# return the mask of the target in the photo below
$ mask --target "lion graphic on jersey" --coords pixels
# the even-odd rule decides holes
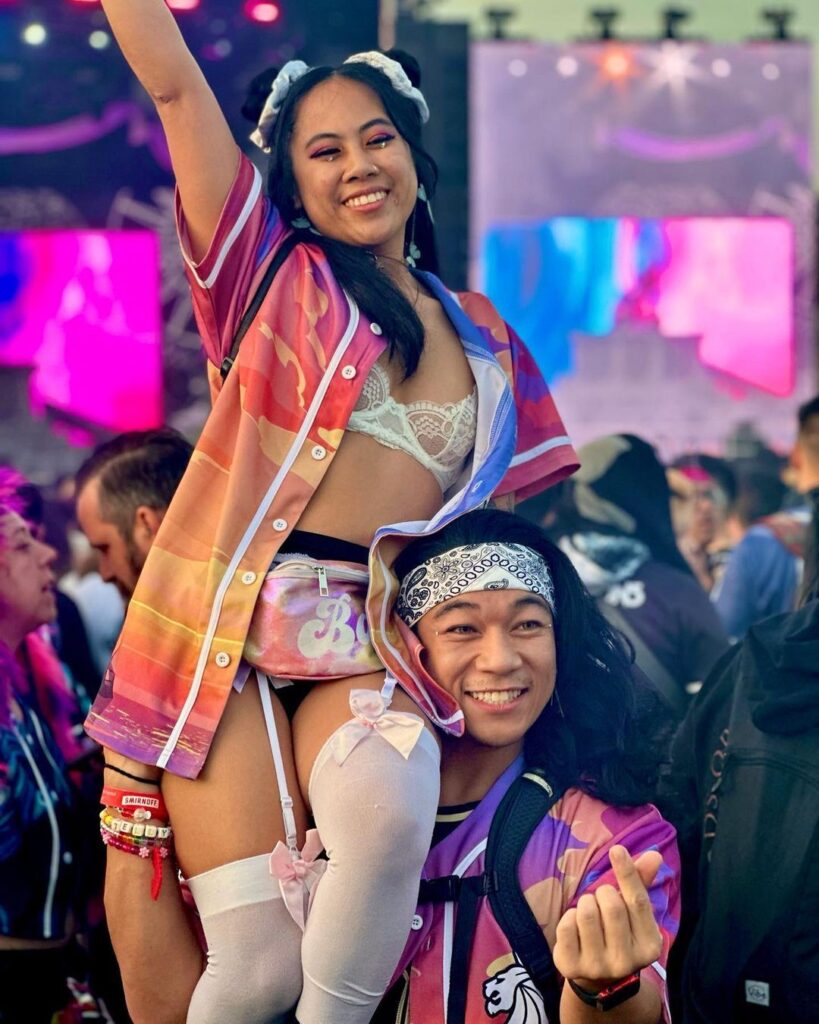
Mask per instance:
[[[504,1024],[549,1024],[541,995],[525,968],[517,962],[492,976],[483,985],[483,992],[485,1000],[485,1011],[488,1016],[495,1017],[502,1013],[508,1014]]]

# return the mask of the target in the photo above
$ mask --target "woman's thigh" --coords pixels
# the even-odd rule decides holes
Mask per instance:
[[[255,677],[251,675],[241,693],[231,692],[204,767],[197,779],[191,780],[167,773],[163,776],[162,789],[173,828],[176,854],[182,873],[189,877],[233,861],[269,852],[285,835],[279,790],[271,747]],[[290,723],[275,693],[270,693],[289,794],[293,799],[300,846],[303,841],[306,818],[295,769]]]
[[[357,689],[381,690],[385,676],[382,672],[314,684],[296,712],[292,724],[293,743],[297,775],[304,804],[308,805],[308,786],[313,766],[320,751],[329,737],[352,717],[349,701],[350,691]],[[413,700],[397,686],[389,708],[394,711],[408,712],[419,716],[440,747],[440,740],[432,724]]]

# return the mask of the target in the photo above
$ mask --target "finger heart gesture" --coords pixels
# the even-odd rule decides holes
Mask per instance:
[[[575,907],[565,912],[557,926],[553,957],[556,968],[564,978],[571,979],[583,988],[598,990],[653,963],[662,953],[662,936],[654,918],[648,892],[662,862],[659,852],[649,851],[633,860],[624,846],[612,846],[610,858],[618,886],[602,885],[593,892],[583,894]]]

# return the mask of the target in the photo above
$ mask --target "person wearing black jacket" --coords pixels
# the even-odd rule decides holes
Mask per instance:
[[[816,1020],[819,1004],[819,660],[819,602],[814,597],[796,612],[775,616],[753,626],[745,639],[718,662],[691,708],[675,739],[665,812],[677,825],[683,865],[683,918],[669,973],[675,1021],[685,1024],[794,1024]],[[816,593],[819,576],[815,570],[806,590]]]
[[[688,708],[689,692],[694,692],[728,644],[728,637],[710,601],[678,549],[671,521],[670,492],[664,469],[651,445],[635,435],[623,434],[599,438],[578,449],[582,467],[565,487],[550,534],[571,560],[605,617],[626,636],[634,649],[636,662],[680,719]]]

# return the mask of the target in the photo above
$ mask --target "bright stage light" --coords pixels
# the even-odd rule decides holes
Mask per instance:
[[[46,28],[40,23],[35,22],[25,26],[21,34],[22,40],[29,45],[38,46],[46,42],[48,35]]]
[[[107,48],[111,41],[110,34],[102,30],[96,30],[90,33],[88,41],[90,46],[95,49],[100,50]]]
[[[246,0],[244,7],[244,11],[247,17],[252,20],[260,23],[271,24],[277,21],[281,14],[280,6],[272,0]]]
[[[200,0],[167,0],[168,7],[174,11],[188,11],[196,9],[200,6]]]
[[[780,70],[777,64],[771,63],[766,63],[762,68],[762,75],[769,81],[776,81],[780,76]]]
[[[525,76],[528,70],[528,65],[523,59],[514,59],[509,63],[508,68],[509,74],[515,77],[521,77]]]
[[[649,88],[658,91],[666,87],[678,99],[683,99],[691,82],[703,80],[706,76],[704,72],[696,63],[699,50],[698,46],[674,42],[665,42],[657,49],[653,49],[644,55],[644,61],[652,69],[647,83]],[[725,77],[726,68],[715,61],[710,70],[719,77]],[[730,65],[726,71],[730,73]]]
[[[731,75],[731,65],[726,59],[718,58],[712,62],[711,68],[712,72],[716,77],[725,78]]]
[[[607,49],[600,63],[600,66],[604,76],[614,81],[620,81],[632,75],[635,69],[633,57],[626,51],[618,48]]]
[[[556,69],[559,74],[564,77],[571,77],[577,74],[579,67],[579,62],[573,57],[569,55],[564,55],[557,60]]]

